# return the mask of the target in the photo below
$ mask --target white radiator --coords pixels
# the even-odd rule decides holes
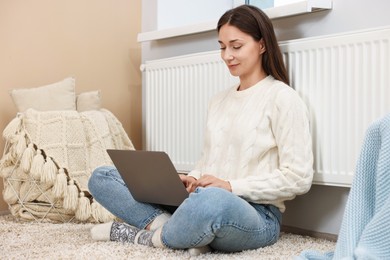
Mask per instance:
[[[342,186],[350,186],[365,132],[370,123],[390,111],[390,28],[379,28],[379,29],[282,42],[280,44],[288,70],[292,87],[296,89],[307,105],[310,112],[315,162],[314,166],[315,172],[314,183],[319,184]],[[143,111],[144,149],[164,151],[168,153],[179,172],[189,172],[200,156],[208,101],[213,94],[238,82],[238,79],[231,77],[218,51],[176,57],[160,60],[149,61],[140,67],[144,74]]]

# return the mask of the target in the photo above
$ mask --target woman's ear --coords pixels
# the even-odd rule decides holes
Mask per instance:
[[[259,55],[264,54],[262,53],[266,52],[266,48],[265,43],[263,39],[263,38],[258,42],[259,44],[259,51],[260,51]]]

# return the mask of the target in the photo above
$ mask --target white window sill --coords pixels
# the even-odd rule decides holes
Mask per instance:
[[[297,15],[319,11],[332,9],[332,0],[308,0],[299,2],[282,6],[265,9],[263,11],[267,14],[270,19],[275,19],[284,17]],[[205,32],[215,30],[217,21],[206,22],[197,24],[155,31],[139,33],[137,38],[138,42],[152,41],[193,34]]]

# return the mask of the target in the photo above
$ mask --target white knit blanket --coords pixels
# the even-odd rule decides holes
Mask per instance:
[[[45,219],[64,222],[74,220],[97,222],[104,222],[115,218],[95,201],[88,192],[87,183],[92,172],[97,166],[113,164],[106,152],[107,148],[122,149],[134,149],[133,144],[125,132],[121,124],[113,114],[105,109],[82,112],[72,111],[51,111],[41,112],[30,109],[19,114],[8,124],[3,133],[6,143],[3,156],[0,162],[0,174],[4,180],[3,198],[8,203],[11,213],[15,216],[30,220],[41,220]]]

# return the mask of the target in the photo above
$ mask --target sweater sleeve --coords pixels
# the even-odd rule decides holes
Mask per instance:
[[[256,172],[241,179],[229,180],[232,188],[232,192],[245,199],[257,203],[262,203],[279,204],[284,201],[292,199],[297,195],[304,194],[310,189],[313,175],[313,161],[312,146],[307,108],[299,96],[293,89],[287,88],[279,91],[275,98],[275,104],[272,112],[271,121],[271,127],[277,146],[279,162],[279,167],[271,172]]]

